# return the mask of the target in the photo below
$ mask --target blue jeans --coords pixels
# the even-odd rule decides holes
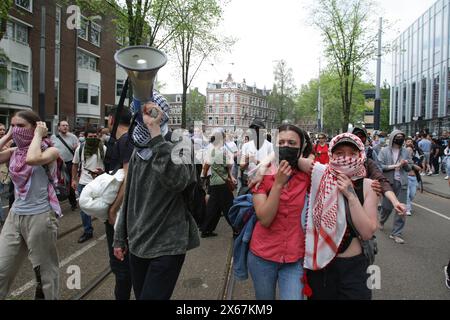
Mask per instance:
[[[414,176],[408,176],[408,181],[407,200],[407,211],[410,212],[411,212],[412,208],[412,202],[414,199],[417,191],[417,187],[418,183],[417,178]]]
[[[450,176],[450,156],[447,156],[446,159],[446,172],[447,176]]]
[[[394,225],[392,230],[391,235],[396,236],[401,236],[406,223],[406,216],[400,216],[399,214],[395,213],[394,221]],[[382,207],[380,219],[380,224],[384,225],[393,211],[393,207],[391,202],[384,196],[382,203]],[[393,190],[395,194],[401,203],[405,203],[407,199],[407,186],[403,187],[399,181],[394,181]]]
[[[92,220],[90,216],[85,213],[81,210],[80,209],[80,214],[85,234],[93,234]],[[84,189],[85,185],[78,184],[78,189],[77,187],[78,194],[81,194],[82,190]]]
[[[253,281],[256,299],[259,300],[275,300],[276,296],[276,286],[278,281],[279,291],[279,296],[281,300],[303,300],[303,284],[302,280],[303,276],[303,258],[295,263],[276,263],[261,258],[255,255],[249,250],[248,257],[248,269]]]

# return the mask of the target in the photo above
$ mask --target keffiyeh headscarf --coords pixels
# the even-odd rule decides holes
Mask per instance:
[[[25,199],[30,189],[34,167],[27,164],[26,161],[27,153],[34,136],[34,128],[29,128],[13,127],[13,139],[17,147],[11,156],[9,170],[11,179],[14,185],[16,197],[18,197],[23,200]],[[52,183],[48,183],[49,202],[51,207],[56,212],[58,216],[61,216],[61,210],[54,187]],[[49,174],[54,181],[57,181],[57,170],[56,166],[49,166]],[[53,145],[49,139],[43,139],[41,146],[42,152]]]
[[[322,269],[328,265],[336,255],[339,247],[342,241],[347,227],[345,209],[343,196],[339,191],[337,185],[337,174],[345,174],[354,181],[366,177],[366,172],[364,164],[366,159],[364,145],[358,137],[350,133],[345,133],[335,137],[331,142],[329,148],[330,163],[326,166],[320,165],[316,165],[313,171],[312,179],[311,196],[307,219],[305,257],[305,268],[312,270],[318,270]],[[356,145],[359,151],[359,155],[357,158],[345,157],[340,157],[336,159],[332,159],[332,150],[336,145],[345,141],[350,142]]]
[[[141,111],[141,102],[135,99],[133,101],[133,115],[138,114],[136,118],[136,125],[133,131],[132,136],[133,141],[141,145],[147,145],[152,138],[149,131],[147,127],[143,122],[143,119]],[[161,135],[164,136],[168,133],[168,127],[170,107],[164,97],[156,91],[154,89],[153,94],[153,102],[157,104],[162,110],[164,114],[161,120]],[[151,148],[138,148],[138,155],[144,160],[148,160],[152,157],[152,152]]]

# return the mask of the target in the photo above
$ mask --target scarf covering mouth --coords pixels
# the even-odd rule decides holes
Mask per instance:
[[[29,148],[34,136],[34,128],[26,128],[14,127],[13,132],[13,139],[17,146],[17,148],[11,156],[10,161],[9,171],[12,182],[13,182],[16,196],[23,200],[25,200],[30,189],[34,167],[26,163],[26,159]],[[53,181],[45,181],[48,185],[49,203],[52,208],[58,216],[61,216],[61,210],[53,184],[53,183],[57,181],[57,169],[56,165],[48,165],[49,171],[49,175]],[[43,151],[53,146],[49,138],[42,139],[41,150]]]
[[[364,146],[358,137],[350,133],[344,133],[336,137],[331,141],[329,149],[330,161],[329,165],[325,166],[321,165],[316,165],[313,170],[310,202],[308,212],[307,221],[305,251],[305,268],[312,270],[319,270],[325,268],[334,258],[337,254],[347,227],[344,201],[344,197],[339,191],[337,185],[337,178],[338,174],[344,174],[354,181],[366,177],[366,170],[364,164],[366,159]],[[342,140],[347,140],[350,139],[358,146],[359,154],[357,158],[347,157],[340,157],[333,160],[331,150]]]
[[[143,119],[141,111],[141,102],[133,98],[133,115],[139,113],[136,119],[136,125],[132,134],[132,139],[140,145],[148,145],[152,138],[147,126],[143,123]],[[161,127],[161,135],[164,137],[168,132],[168,127],[170,107],[165,98],[154,89],[153,94],[152,102],[156,103],[160,107],[164,114],[161,120],[160,129]],[[140,158],[144,160],[149,160],[153,153],[150,147],[145,148],[139,148],[137,153]]]
[[[85,144],[84,147],[84,160],[86,163],[86,159],[91,157],[93,155],[97,155],[100,151],[100,155],[103,160],[104,156],[104,145],[102,141],[101,143],[101,140],[97,138],[86,138]]]

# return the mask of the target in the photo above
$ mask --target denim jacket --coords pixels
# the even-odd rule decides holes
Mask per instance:
[[[233,257],[233,269],[235,278],[240,281],[248,279],[247,257],[249,249],[249,246],[256,220],[256,214],[253,205],[252,194],[246,194],[235,199],[234,204],[229,213],[229,218],[232,224],[234,230],[240,230],[239,236],[234,240]]]

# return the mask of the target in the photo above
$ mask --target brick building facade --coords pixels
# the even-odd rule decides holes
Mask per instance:
[[[0,42],[0,46],[10,61],[0,61],[0,64],[7,68],[6,78],[0,90],[0,122],[9,124],[11,117],[16,111],[30,108],[37,112],[39,111],[41,24],[42,9],[45,8],[45,119],[53,131],[59,120],[68,120],[72,128],[82,127],[88,124],[98,127],[105,125],[104,117],[106,108],[115,104],[118,100],[122,83],[126,76],[124,71],[116,67],[113,54],[121,47],[116,38],[116,32],[112,17],[95,17],[85,12],[81,12],[81,27],[78,31],[74,26],[76,10],[68,8],[65,1],[32,0],[14,0],[9,16],[6,33]]]

